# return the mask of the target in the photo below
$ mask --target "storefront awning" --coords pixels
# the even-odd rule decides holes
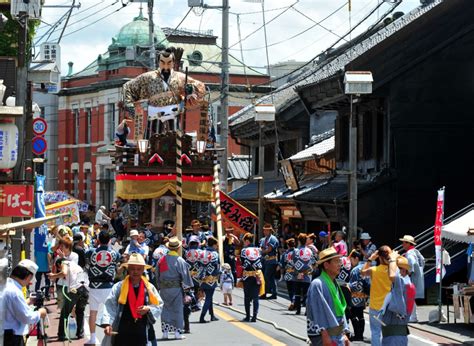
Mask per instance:
[[[19,229],[23,228],[28,229],[32,229],[40,226],[48,221],[52,220],[69,215],[68,213],[62,213],[64,214],[60,214],[48,216],[40,218],[38,218],[22,221],[0,225],[0,234],[3,233],[7,232],[9,230]]]
[[[173,174],[165,175],[158,174],[154,175],[118,174],[116,177],[116,195],[121,198],[126,199],[147,199],[158,198],[168,192],[176,194],[176,175]],[[195,176],[183,175],[182,193],[183,199],[206,202],[213,200],[212,195],[212,188],[213,176]]]
[[[252,181],[232,191],[229,196],[236,200],[241,201],[249,201],[258,199],[258,181]],[[286,186],[283,180],[279,179],[277,180],[264,180],[264,195],[266,195],[273,191],[282,190],[286,189]]]
[[[471,229],[474,229],[474,209],[444,225],[442,228],[442,238],[444,238],[459,242],[467,243],[474,242],[474,235],[468,235],[468,231]]]

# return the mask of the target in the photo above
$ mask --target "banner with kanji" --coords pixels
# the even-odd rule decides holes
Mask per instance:
[[[34,217],[34,205],[33,201],[34,197],[34,185],[17,185],[13,184],[3,185],[0,185],[0,216],[7,217]]]
[[[46,206],[46,216],[55,215],[66,213],[70,216],[65,216],[60,220],[53,220],[48,222],[48,226],[52,226],[56,225],[56,222],[60,222],[60,224],[68,225],[68,226],[80,223],[79,205],[77,200],[71,200],[60,202]]]
[[[220,190],[220,201],[221,211],[224,223],[229,224],[236,230],[242,232],[248,232],[253,233],[255,228],[258,223],[258,217],[253,213],[238,202]]]
[[[443,225],[444,215],[444,193],[445,191],[443,187],[442,189],[438,190],[438,194],[436,212],[436,216],[434,230],[434,239],[436,259],[436,282],[439,283],[441,279],[442,263],[441,264],[442,248],[442,244],[441,233]]]
[[[35,203],[35,218],[41,218],[46,216],[45,204],[44,197],[44,192],[45,176],[37,175],[36,178]],[[42,225],[34,229],[34,246],[35,254],[39,252],[48,252],[47,239],[48,228],[46,224],[42,224]]]

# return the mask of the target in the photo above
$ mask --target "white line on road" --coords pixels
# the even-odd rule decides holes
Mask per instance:
[[[438,345],[438,343],[435,343],[425,338],[420,337],[412,334],[411,334],[407,337],[415,339],[424,343],[427,345]]]

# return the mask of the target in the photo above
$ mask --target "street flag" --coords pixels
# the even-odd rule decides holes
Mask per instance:
[[[41,218],[46,216],[46,209],[45,205],[44,194],[45,176],[40,175],[36,175],[35,201],[35,218]],[[46,224],[44,224],[34,229],[34,245],[35,255],[39,252],[48,252],[47,240],[48,228]]]
[[[434,230],[434,237],[436,260],[436,282],[439,283],[441,279],[441,276],[444,276],[444,269],[443,271],[443,275],[441,274],[442,268],[442,244],[441,233],[443,225],[444,215],[444,194],[445,190],[444,187],[438,190],[438,194],[436,212],[436,216]]]
[[[241,204],[220,190],[220,203],[222,216],[226,224],[231,224],[235,230],[244,233],[248,232],[252,233],[254,232],[254,228],[258,223],[258,217],[252,212],[246,208]]]

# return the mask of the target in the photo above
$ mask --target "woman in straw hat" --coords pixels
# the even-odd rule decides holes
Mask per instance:
[[[320,260],[317,262],[321,269],[321,275],[312,282],[308,291],[307,304],[307,333],[310,339],[312,345],[349,345],[350,343],[346,335],[350,331],[345,316],[345,312],[347,305],[342,291],[339,285],[335,279],[338,275],[341,267],[341,255],[337,253],[335,249],[331,247],[320,252]]]
[[[133,252],[130,256],[128,262],[123,265],[127,268],[128,274],[126,278],[114,285],[105,303],[102,317],[98,324],[105,329],[105,336],[101,345],[125,346],[127,345],[142,346],[147,345],[154,337],[153,324],[160,314],[163,303],[160,296],[155,288],[143,275],[144,271],[151,267],[145,263],[143,256]]]
[[[163,339],[168,339],[169,333],[174,333],[175,339],[184,339],[184,329],[183,298],[184,300],[183,290],[187,290],[193,287],[193,282],[189,270],[189,266],[181,256],[179,256],[178,251],[182,244],[180,240],[176,237],[171,237],[166,245],[170,251],[159,260],[156,269],[156,282],[164,303],[163,311],[161,317],[161,327],[163,334]]]
[[[389,263],[388,276],[392,284],[391,290],[385,299],[381,314],[382,328],[382,345],[399,346],[408,345],[408,322],[414,306],[414,301],[416,290],[415,286],[411,283],[409,275],[411,268],[409,262],[405,257],[401,257],[397,251],[392,251],[389,256],[390,258]]]

